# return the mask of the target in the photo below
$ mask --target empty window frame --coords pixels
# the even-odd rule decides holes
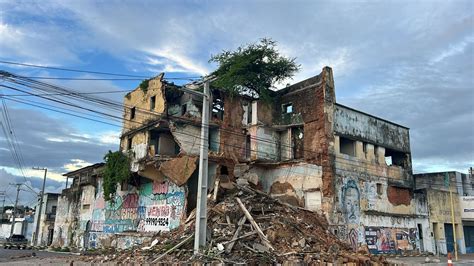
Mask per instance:
[[[129,137],[127,140],[127,150],[131,150],[132,148],[132,137]]]
[[[383,190],[382,192],[383,187],[381,183],[377,183],[376,186],[377,195],[379,195],[379,196],[383,194]]]
[[[355,156],[355,141],[347,138],[341,137],[340,138],[339,144],[340,146],[340,153],[352,156]]]
[[[130,110],[130,120],[133,120],[135,118],[135,114],[136,108],[134,107],[133,106]]]
[[[385,159],[386,163],[388,166],[392,165],[401,167],[406,168],[408,163],[408,156],[406,153],[386,148],[385,151]]]
[[[212,104],[212,117],[221,120],[223,120],[224,110],[224,103],[223,99],[219,98],[221,96],[215,95],[214,96]]]
[[[184,116],[187,112],[187,104],[183,104],[182,106],[181,104],[181,116]]]
[[[282,107],[282,111],[284,114],[288,114],[293,113],[293,104],[291,103],[285,103],[287,104],[283,104]]]
[[[250,159],[251,155],[251,137],[252,136],[248,135],[246,137],[246,158],[249,159]]]
[[[150,110],[154,111],[153,110],[155,109],[156,101],[156,96],[152,96],[151,98],[150,96]]]
[[[296,127],[291,129],[292,142],[293,152],[293,158],[295,159],[299,159],[304,158],[304,131],[303,127]]]
[[[218,128],[210,128],[209,130],[208,147],[210,151],[218,152],[220,143],[219,142],[219,133]]]

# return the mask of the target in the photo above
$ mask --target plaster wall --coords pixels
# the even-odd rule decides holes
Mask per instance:
[[[148,121],[155,119],[160,115],[164,113],[166,106],[164,94],[164,86],[161,80],[163,75],[159,75],[159,76],[149,81],[146,92],[139,87],[125,96],[124,101],[125,108],[124,111],[124,118],[123,133],[131,129],[140,127]],[[135,117],[131,120],[131,108],[136,106]],[[151,109],[151,105],[150,101],[153,96],[155,97],[155,108]]]
[[[463,196],[459,198],[460,207],[461,215],[462,220],[474,221],[474,196]]]
[[[443,191],[441,190],[427,189],[427,196],[429,207],[429,218],[435,238],[436,245],[438,249],[442,254],[446,254],[447,250],[447,241],[445,231],[445,224],[452,224],[451,203],[449,192]],[[464,233],[462,229],[462,218],[458,194],[453,193],[454,217],[456,232],[456,241],[458,245],[460,253],[465,253]]]
[[[334,111],[334,129],[336,133],[347,136],[351,136],[381,146],[405,152],[410,152],[409,135],[409,131],[407,128],[399,126],[393,123],[368,115],[340,105],[336,104]]]
[[[313,210],[321,210],[321,205],[322,199],[321,195],[322,177],[322,167],[317,165],[301,162],[302,163],[283,165],[273,168],[252,168],[251,171],[257,174],[260,182],[264,191],[271,194],[273,196],[294,205],[304,207]]]

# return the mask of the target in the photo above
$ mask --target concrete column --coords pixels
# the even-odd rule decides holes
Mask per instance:
[[[376,149],[376,157],[378,164],[385,164],[385,148],[383,147],[377,146]]]
[[[365,154],[363,148],[364,143],[360,141],[356,141],[355,146],[355,154],[358,159],[364,159],[364,160],[366,159]]]
[[[374,145],[372,144],[366,144],[366,159],[371,162],[374,162],[375,160],[375,154]]]
[[[258,105],[257,101],[253,101],[251,106],[252,110],[252,114],[251,123],[252,125],[256,125],[258,122],[257,110]]]
[[[335,152],[336,154],[340,154],[340,140],[339,136],[336,135],[334,139],[334,144]]]

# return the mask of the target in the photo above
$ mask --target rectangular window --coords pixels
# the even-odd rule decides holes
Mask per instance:
[[[252,136],[248,135],[246,137],[246,158],[249,159],[250,159],[251,155],[251,137]]]
[[[293,107],[292,103],[286,103],[288,104],[283,104],[282,109],[283,113],[284,113],[288,114],[293,112]]]
[[[353,140],[342,137],[340,137],[340,153],[352,156],[355,156],[355,141]]]
[[[156,100],[156,96],[152,96],[150,99],[150,110],[154,110],[155,108]]]
[[[378,183],[376,184],[377,188],[377,193],[379,196],[383,194],[382,188],[382,184],[380,183]]]
[[[183,104],[181,107],[181,115],[184,116],[186,114],[187,110],[187,104]]]
[[[385,148],[385,161],[388,166],[395,165],[393,166],[398,166],[404,168],[406,168],[408,165],[408,156],[406,153],[397,151],[395,150]]]
[[[135,114],[136,108],[134,107],[130,109],[130,120],[133,120],[135,118]]]
[[[83,208],[84,210],[88,209],[86,210],[90,209],[90,204],[85,204],[84,203]]]
[[[127,150],[131,150],[132,148],[132,139],[130,136],[127,141]]]

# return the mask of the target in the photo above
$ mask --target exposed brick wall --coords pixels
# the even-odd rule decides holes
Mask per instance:
[[[412,199],[412,195],[410,189],[391,186],[388,186],[387,191],[387,195],[389,202],[396,206],[399,205],[410,205],[410,203]]]
[[[221,126],[220,135],[220,150],[223,154],[223,158],[231,158],[235,162],[242,161],[245,157],[245,147],[246,135],[242,131],[242,126],[243,108],[239,97],[225,97],[224,102],[225,109],[223,119]]]
[[[292,103],[293,107],[293,113],[300,114],[304,124],[304,156],[305,160],[322,166],[323,170],[323,185],[322,189],[324,197],[331,198],[334,194],[334,175],[335,171],[334,158],[334,149],[333,145],[334,141],[333,121],[335,100],[334,83],[331,68],[325,67],[320,75],[314,77],[293,85],[281,92],[276,108],[278,115],[282,113],[281,106],[286,103]]]

